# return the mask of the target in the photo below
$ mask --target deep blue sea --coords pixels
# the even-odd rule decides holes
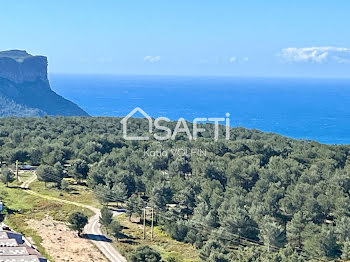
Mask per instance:
[[[131,76],[62,75],[50,75],[52,89],[60,94],[76,103],[93,116],[125,116],[136,107],[140,107],[152,117],[164,116],[174,120],[183,117],[190,121],[197,117],[224,117],[228,111],[231,115],[231,125],[278,133],[292,138],[316,140],[323,143],[334,144],[350,144],[350,80],[320,79],[257,78],[200,77]]]

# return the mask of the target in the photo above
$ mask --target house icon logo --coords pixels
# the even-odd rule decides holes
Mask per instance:
[[[126,116],[120,121],[123,126],[123,138],[126,140],[139,140],[137,141],[148,140],[149,138],[150,137],[134,136],[127,136],[127,132],[128,122],[129,118],[133,116],[134,114],[139,113],[143,115],[146,120],[147,118],[149,125],[149,133],[152,133],[153,129],[153,121],[151,117],[143,110],[139,107],[136,107]]]
[[[133,117],[134,114],[139,113],[148,121],[148,130],[149,134],[153,134],[152,137],[157,140],[161,141],[170,139],[175,140],[178,133],[183,133],[187,136],[189,140],[196,140],[199,133],[207,131],[203,126],[198,126],[198,122],[205,122],[209,121],[214,122],[214,139],[216,142],[219,138],[219,122],[225,121],[227,125],[221,125],[221,128],[226,127],[226,140],[230,140],[230,124],[229,113],[226,114],[226,118],[195,118],[192,123],[192,134],[187,121],[183,118],[179,118],[174,129],[175,130],[171,130],[167,124],[172,121],[168,118],[164,117],[160,117],[153,119],[143,110],[139,107],[136,107],[126,116],[120,121],[123,126],[123,138],[126,140],[140,141],[145,140],[149,140],[150,136],[127,136],[128,128],[128,124],[129,118]],[[161,125],[160,122],[165,122],[165,125]],[[164,132],[160,134],[156,131]]]

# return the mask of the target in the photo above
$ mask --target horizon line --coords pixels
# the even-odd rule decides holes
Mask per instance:
[[[338,76],[340,77],[332,76],[286,76],[288,75],[282,76],[265,76],[243,75],[212,75],[190,74],[149,74],[127,73],[77,73],[55,72],[49,72],[48,75],[55,75],[78,76],[110,76],[121,77],[125,76],[144,77],[167,77],[190,78],[219,78],[254,79],[297,79],[332,80],[350,80],[350,76]]]

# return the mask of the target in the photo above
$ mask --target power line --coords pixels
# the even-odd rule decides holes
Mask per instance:
[[[230,235],[242,241],[246,241],[252,244],[261,246],[265,246],[266,245],[258,241],[241,236],[240,235],[229,232],[224,232],[228,235]],[[222,236],[225,234],[221,233],[215,231],[218,228],[214,228],[204,224],[199,223],[196,224],[198,225],[207,229],[205,230],[201,229],[187,225],[185,225],[189,227],[199,231],[201,230],[204,232],[211,234],[214,232],[214,233],[219,235]],[[170,221],[174,221],[172,219],[158,214],[160,216]],[[269,246],[275,249],[280,249],[277,247],[275,247],[271,245]],[[232,239],[222,238],[226,240],[232,241]],[[195,225],[197,225],[192,221],[188,221],[191,223]],[[239,243],[241,243],[235,240],[233,240]]]
[[[209,231],[211,232],[207,231],[206,232],[206,233],[213,234],[221,235],[220,236],[221,238],[228,241],[234,242],[238,244],[240,244],[240,242],[238,240],[230,239],[223,237],[220,233],[213,231],[215,232]],[[197,231],[200,231],[200,229],[193,226],[187,225],[185,226],[188,227]],[[173,222],[173,219],[171,219],[161,215],[158,212],[158,216],[162,217],[163,218]],[[204,231],[206,230],[201,230]]]
[[[211,227],[205,224],[201,223],[195,223],[189,220],[189,223],[202,227],[202,228],[191,226],[187,224],[186,226],[195,230],[204,232],[209,234],[214,235],[220,238],[237,244],[242,246],[242,241],[247,242],[256,246],[262,246],[274,249],[276,251],[280,250],[280,248],[273,245],[266,245],[265,243],[252,239],[243,236],[230,232],[220,233],[215,230],[218,228]],[[112,201],[118,201],[123,202],[127,199],[121,199],[117,197],[107,196],[106,195],[106,199]],[[48,177],[54,181],[59,183],[62,181],[56,176],[49,174],[44,174]],[[161,215],[162,210],[155,208],[158,212],[158,216],[159,216],[165,219],[173,222],[173,219],[169,218],[165,216]],[[180,220],[182,220],[185,218],[173,213],[172,216],[176,217]],[[297,248],[296,250],[302,252],[306,252],[301,248]],[[228,238],[227,235],[235,238],[239,240],[237,240]],[[308,258],[304,253],[300,253],[301,256]],[[316,258],[312,258],[321,261],[328,261],[322,259]],[[258,227],[250,226],[248,227],[252,228],[259,229]],[[238,227],[240,226],[234,223],[232,223]]]
[[[243,240],[251,244],[258,246],[266,246],[266,244],[255,240],[244,237],[230,232],[224,232],[227,234],[239,239],[239,240]],[[212,232],[214,229],[217,229],[201,223],[196,223],[199,225],[203,227],[207,228],[207,230],[200,229],[203,231],[210,234],[214,233]],[[216,231],[214,231],[215,234],[219,235],[222,239],[237,243],[240,245],[241,243],[236,240],[228,239],[224,237],[223,238],[223,234]],[[281,250],[280,249],[280,248],[273,245],[269,245],[269,247],[275,249],[275,251]],[[173,219],[163,216],[158,213],[159,216],[164,218],[170,221],[173,221]],[[324,262],[328,261],[320,258],[313,258],[313,259]],[[298,253],[305,258],[309,259],[309,257],[302,253]],[[300,248],[297,248],[297,251],[304,252],[306,251]],[[187,226],[193,229],[200,231],[198,228],[196,228],[186,225]],[[173,214],[174,216],[178,218],[180,216]],[[192,220],[188,222],[195,224]],[[207,231],[210,229],[211,231]],[[157,211],[161,212],[160,210]],[[180,218],[183,219],[183,218],[184,217]]]

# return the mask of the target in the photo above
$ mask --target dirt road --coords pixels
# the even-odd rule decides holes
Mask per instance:
[[[84,230],[84,232],[87,236],[106,257],[112,262],[125,262],[127,261],[118,251],[108,240],[108,238],[103,235],[100,223],[99,224],[100,211],[99,209],[91,206],[69,201],[62,199],[57,198],[43,195],[37,193],[29,189],[30,184],[35,181],[37,177],[34,173],[33,176],[24,182],[21,186],[22,189],[25,189],[27,193],[49,200],[64,203],[81,207],[86,208],[94,212],[96,214],[90,218]]]

